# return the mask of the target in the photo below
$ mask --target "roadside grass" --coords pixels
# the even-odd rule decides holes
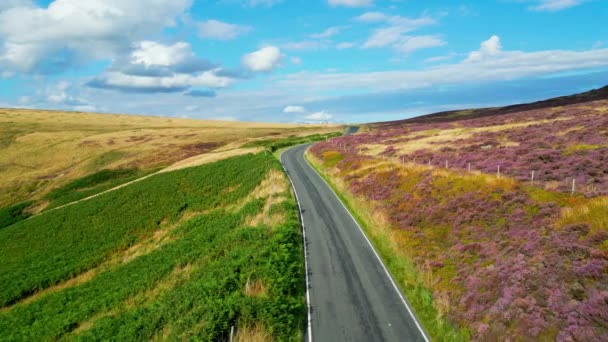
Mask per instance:
[[[425,285],[424,279],[425,275],[417,270],[415,266],[405,257],[398,253],[386,219],[369,205],[369,201],[364,200],[351,195],[348,191],[344,182],[338,177],[329,176],[336,164],[337,156],[331,155],[328,162],[322,162],[307,151],[305,155],[310,163],[328,183],[357,220],[368,236],[403,293],[407,299],[416,315],[432,340],[445,341],[469,341],[469,332],[465,329],[460,329],[451,324],[445,317],[445,313],[438,310],[437,300],[433,298],[433,294]]]
[[[237,327],[237,336],[290,341],[302,340],[305,318],[303,253],[297,208],[278,162],[265,153],[235,157],[210,164],[156,175],[86,201],[35,216],[0,231],[0,253],[11,257],[0,260],[0,339],[55,340],[149,340],[153,339],[224,340],[228,338],[231,326]],[[66,285],[28,300],[39,291],[68,282]],[[90,270],[96,270],[79,281],[69,282]],[[261,215],[262,219],[252,222],[247,219]],[[281,220],[271,219],[280,214]]]

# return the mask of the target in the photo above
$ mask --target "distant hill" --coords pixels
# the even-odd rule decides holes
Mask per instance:
[[[502,107],[492,107],[484,108],[446,111],[420,116],[408,119],[376,123],[371,125],[378,127],[398,125],[406,123],[418,123],[451,122],[466,119],[471,119],[492,116],[509,114],[523,111],[540,109],[563,106],[608,99],[608,85],[600,88],[577,94],[558,97],[540,101],[529,103],[510,105]]]

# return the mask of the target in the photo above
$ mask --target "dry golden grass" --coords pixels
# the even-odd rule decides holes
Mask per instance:
[[[263,342],[272,341],[272,337],[266,330],[263,326],[259,325],[252,326],[242,326],[238,328],[233,341],[240,342]]]
[[[600,197],[589,200],[587,203],[581,205],[570,207],[566,207],[562,209],[561,217],[558,223],[562,225],[577,223],[585,223],[589,225],[592,231],[608,231],[608,211],[608,197]]]
[[[573,117],[563,117],[549,120],[535,120],[523,122],[471,128],[434,129],[412,133],[415,136],[420,136],[420,138],[409,141],[393,144],[392,146],[397,150],[398,154],[411,153],[421,149],[434,150],[439,150],[458,140],[467,139],[478,133],[489,132],[498,132],[516,128],[522,128],[534,125],[540,125],[558,121],[566,121],[576,119]],[[362,154],[373,156],[377,156],[385,150],[387,146],[386,144],[368,144],[360,146],[367,148]],[[515,143],[507,140],[500,141],[502,146],[514,146]]]
[[[289,188],[289,184],[285,176],[282,172],[275,170],[271,170],[266,177],[243,202],[240,207],[253,199],[265,198],[265,203],[262,211],[256,215],[245,218],[245,225],[250,226],[256,226],[260,224],[264,224],[270,227],[274,227],[285,222],[286,218],[284,213],[280,212],[271,214],[271,209],[273,205],[281,203],[287,199],[285,196]]]
[[[263,298],[267,296],[267,291],[266,286],[262,280],[260,279],[256,279],[254,280],[248,279],[245,286],[244,292],[247,296]]]
[[[51,189],[62,185],[73,179],[86,175],[104,168],[137,167],[145,170],[162,166],[168,166],[179,161],[216,150],[226,152],[237,148],[254,139],[273,138],[338,131],[342,127],[333,125],[307,125],[213,121],[129,115],[96,114],[18,109],[0,109],[0,207],[28,199],[39,199]]]

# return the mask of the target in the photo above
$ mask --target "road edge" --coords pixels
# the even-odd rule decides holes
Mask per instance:
[[[319,172],[314,165],[310,162],[306,156],[307,149],[304,153],[304,158],[308,164],[324,182],[335,196],[357,226],[367,242],[377,259],[380,263],[384,271],[411,317],[414,321],[423,338],[426,342],[430,342],[431,340],[428,335],[423,326],[415,314],[409,303],[399,287],[388,269],[369,238],[357,220],[352,214],[335,190],[323,176]]]
[[[310,290],[311,286],[309,276],[308,255],[306,233],[303,216],[298,195],[290,175],[284,166],[282,158],[284,153],[300,145],[296,145],[286,149],[280,154],[279,160],[282,167],[284,171],[288,178],[295,196],[300,218],[300,222],[302,229],[302,238],[304,251],[305,273],[306,298],[307,306],[307,329],[308,341],[312,342],[312,322],[311,313],[310,294]]]

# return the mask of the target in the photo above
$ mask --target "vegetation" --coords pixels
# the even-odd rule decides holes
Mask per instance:
[[[608,251],[608,200],[606,196],[606,117],[602,101],[555,108],[542,108],[531,111],[457,121],[392,124],[365,133],[318,143],[311,148],[309,157],[330,180],[366,226],[366,230],[430,333],[438,340],[498,340],[508,338],[519,340],[599,341],[608,334]],[[570,194],[572,178],[580,185],[575,194]],[[530,181],[529,170],[537,170],[535,184]],[[497,165],[502,165],[501,174],[497,176]],[[569,178],[566,185],[556,180]]]
[[[293,135],[286,138],[268,139],[253,141],[244,145],[243,147],[263,147],[272,153],[282,148],[290,146],[313,142],[324,140],[341,136],[343,134],[339,132],[335,132],[331,133],[323,134],[318,134],[303,136],[295,136]]]
[[[112,170],[104,169],[87,176],[73,180],[65,185],[55,189],[42,198],[51,202],[45,209],[49,209],[69,203],[97,194],[115,187],[119,185],[147,175],[158,170],[155,169],[146,172],[142,172],[136,169],[118,169]]]
[[[0,340],[44,340],[59,339],[82,340],[125,340],[177,339],[219,340],[228,338],[231,326],[236,326],[241,339],[247,340],[247,334],[265,335],[278,340],[301,340],[305,315],[302,248],[296,205],[279,165],[269,154],[262,154],[240,156],[201,166],[159,174],[83,202],[44,213],[0,230],[0,255],[11,256],[0,260]],[[105,177],[89,177],[84,183],[89,184]]]
[[[79,113],[22,109],[0,109],[0,209],[27,200],[39,200],[49,192],[74,180],[104,169],[138,169],[144,172],[167,166],[191,157],[214,152],[226,152],[239,147],[252,139],[282,138],[286,136],[339,131],[342,127],[330,125],[306,125],[212,121],[144,116]]]
[[[9,207],[0,209],[0,229],[7,227],[15,223],[23,220],[29,217],[31,215],[24,210],[34,202],[29,201],[27,202],[22,202]]]

